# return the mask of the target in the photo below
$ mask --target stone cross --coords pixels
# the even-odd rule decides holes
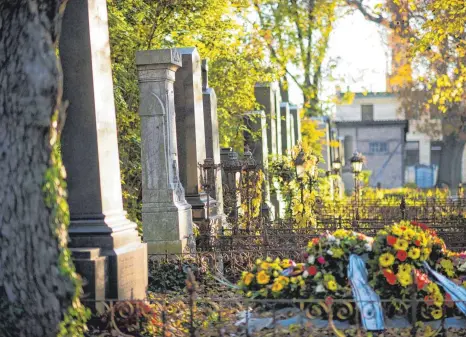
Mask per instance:
[[[176,124],[174,101],[174,89],[175,73],[181,65],[181,56],[177,50],[173,49],[141,51],[136,53],[136,62],[138,69],[140,96],[140,104],[139,113],[141,117],[142,163],[142,183],[143,201],[142,214],[144,239],[148,244],[149,253],[180,253],[184,252],[193,236],[192,227],[192,213],[191,206],[186,202],[182,185],[179,179]]]
[[[141,241],[136,229],[136,224],[128,220],[123,209],[116,124],[107,19],[106,1],[102,0],[70,1],[64,13],[60,43],[60,51],[64,80],[63,98],[70,102],[62,138],[62,149],[63,161],[67,172],[68,200],[70,211],[69,243],[77,270],[86,281],[85,292],[89,294],[91,299],[115,298],[116,299],[144,299],[148,280],[147,247]]]
[[[202,79],[201,60],[198,52],[196,48],[177,48],[181,56],[182,67],[176,72],[176,80],[174,85],[177,135],[180,173],[180,179],[185,189],[186,200],[191,204],[193,211],[193,220],[199,222],[209,217],[206,213],[207,208],[215,216],[217,203],[214,199],[207,198],[207,194],[203,191],[200,178],[202,174],[198,164],[205,162],[206,154],[206,147],[203,102]],[[211,204],[207,207],[207,202]]]

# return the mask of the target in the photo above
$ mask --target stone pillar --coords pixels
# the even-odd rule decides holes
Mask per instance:
[[[200,222],[208,218],[206,211],[207,209],[207,194],[203,191],[200,179],[201,175],[199,164],[204,162],[206,155],[206,147],[203,102],[201,60],[196,48],[180,48],[176,50],[181,54],[182,66],[176,73],[176,80],[174,85],[175,99],[176,121],[180,175],[180,180],[185,189],[185,194],[187,202],[192,206],[193,218],[194,222]],[[216,208],[217,202],[213,199],[209,199],[210,204],[209,209],[213,217],[217,214]]]
[[[274,87],[272,83],[257,83],[255,86],[255,97],[257,102],[261,107],[261,109],[265,112],[267,124],[267,137],[268,153],[274,157],[281,152],[281,146],[279,149],[277,142],[278,138],[277,127],[279,123],[277,119],[276,98]],[[277,193],[271,193],[271,201],[274,209],[278,210],[281,209],[279,199],[281,199]],[[269,178],[269,184],[273,183]],[[275,217],[275,214],[271,214],[271,217]]]
[[[265,111],[267,122],[267,136],[268,148],[269,154],[273,155],[277,155],[277,129],[275,104],[273,92],[271,83],[257,83],[255,86],[255,96],[257,103],[261,106],[261,110]]]
[[[286,101],[285,103],[281,103],[280,107],[281,113],[281,122],[282,154],[284,155],[288,153],[292,146],[291,127],[291,121],[290,114],[289,105]]]
[[[273,217],[275,214],[275,209],[270,200],[269,171],[268,173],[269,165],[267,142],[267,119],[264,111],[252,111],[244,114],[244,119],[247,130],[244,133],[244,145],[249,147],[254,159],[261,167],[264,173],[264,183],[262,187],[262,213],[269,218]]]
[[[136,224],[128,220],[123,209],[116,124],[111,67],[106,4],[106,0],[93,0],[89,1],[70,1],[66,8],[63,20],[60,43],[60,51],[64,80],[63,99],[69,101],[66,124],[63,131],[62,144],[63,160],[67,171],[68,199],[70,210],[69,244],[78,270],[88,282],[86,290],[95,299],[110,298],[121,299],[144,299],[148,280],[147,265],[147,246],[141,242],[136,229]]]
[[[293,115],[291,113],[289,114],[290,120],[290,129],[291,143],[292,147],[297,145],[297,141],[295,137],[296,137],[295,130],[295,124]]]
[[[207,60],[202,60],[202,77],[203,99],[204,121],[206,149],[206,157],[213,159],[215,164],[220,164],[220,148],[219,131],[217,111],[217,99],[215,91],[213,88],[209,88],[208,83],[208,64]],[[223,200],[222,179],[221,170],[218,169],[216,179],[216,187],[211,196],[218,202],[218,212],[223,214]]]
[[[175,73],[181,65],[181,55],[174,49],[164,49],[166,50],[140,51],[136,53],[136,62],[138,69],[140,96],[140,104],[139,113],[141,117],[142,163],[142,183],[143,201],[142,214],[144,239],[148,244],[149,253],[182,253],[190,241],[187,240],[192,237],[192,219],[191,206],[185,201],[184,190],[179,180],[178,168],[177,144],[173,86],[175,79]]]
[[[294,131],[296,143],[298,143],[302,141],[301,127],[301,120],[298,106],[294,105],[290,105],[290,113],[293,117],[294,123]]]

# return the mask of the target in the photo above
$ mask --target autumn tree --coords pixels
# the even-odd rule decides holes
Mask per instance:
[[[264,62],[265,58],[262,45],[252,32],[248,32],[237,18],[248,4],[248,0],[161,0],[157,1],[135,0],[108,0],[109,24],[111,51],[121,166],[123,194],[125,206],[132,220],[140,221],[141,185],[140,134],[138,108],[138,95],[137,75],[134,58],[135,52],[139,50],[180,47],[197,47],[202,58],[209,60],[209,86],[215,89],[218,100],[218,111],[221,145],[241,148],[242,137],[244,128],[242,113],[257,109],[254,94],[254,86],[256,82],[273,80],[273,72]]]
[[[68,213],[63,178],[63,172],[58,145],[60,132],[63,125],[64,107],[62,103],[62,82],[60,65],[56,51],[64,2],[59,0],[20,0],[15,2],[5,1],[0,2],[0,87],[0,336],[50,337],[83,335],[85,312],[79,301],[80,287],[67,247],[67,235]]]
[[[327,49],[330,36],[336,16],[335,11],[338,1],[334,0],[285,0],[281,1],[271,0],[252,0],[252,5],[258,18],[253,26],[269,51],[271,63],[277,67],[281,76],[280,81],[282,97],[287,98],[288,78],[295,82],[302,92],[304,105],[307,115],[320,115],[319,93],[323,71],[323,64]]]
[[[439,129],[443,137],[443,141],[438,178],[438,185],[446,184],[454,188],[461,180],[462,155],[466,139],[466,113],[465,109],[466,67],[466,7],[463,0],[439,0],[427,1],[405,0],[387,0],[385,4],[370,8],[364,4],[364,0],[346,0],[347,4],[356,8],[369,20],[385,26],[392,34],[393,66],[390,86],[400,95],[402,108],[407,118],[424,120],[419,127],[420,131],[432,134]],[[439,128],[435,127],[439,119]]]

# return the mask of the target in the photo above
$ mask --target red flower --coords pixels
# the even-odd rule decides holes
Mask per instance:
[[[406,260],[407,258],[407,252],[403,250],[398,250],[400,251],[397,251],[396,257],[402,262]]]
[[[414,226],[419,226],[419,223],[415,221],[411,221],[411,224]]]
[[[317,273],[317,269],[316,266],[310,266],[308,269],[308,271],[309,275],[313,276]]]
[[[397,242],[397,238],[393,236],[389,235],[387,237],[387,244],[391,246],[392,246]]]
[[[432,306],[434,302],[433,298],[431,296],[427,295],[428,296],[425,296],[424,300],[427,306]]]
[[[449,307],[453,307],[454,305],[454,301],[452,299],[451,295],[448,293],[446,293],[445,296],[445,305]]]
[[[423,289],[426,284],[430,283],[430,282],[426,274],[423,273],[416,269],[415,268],[416,279],[417,289],[419,290]]]
[[[318,244],[319,242],[319,238],[314,238],[311,240],[314,245]]]
[[[421,245],[420,240],[415,240],[415,242],[414,242],[416,246],[420,247],[419,246]]]
[[[317,258],[317,260],[320,264],[324,264],[325,262],[325,258],[322,256],[321,256]]]
[[[402,226],[399,228],[403,231],[405,231],[407,229],[406,226]]]
[[[390,285],[395,285],[397,281],[396,275],[392,272],[387,270],[384,270],[384,275],[387,281]]]

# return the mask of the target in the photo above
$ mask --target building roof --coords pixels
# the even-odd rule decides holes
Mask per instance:
[[[408,127],[408,121],[406,120],[374,120],[364,121],[358,120],[354,120],[352,121],[335,121],[336,126],[339,127],[346,127],[365,126],[369,126],[394,125],[398,125]]]
[[[395,97],[395,93],[393,92],[355,92],[355,98],[378,98],[391,97]]]

